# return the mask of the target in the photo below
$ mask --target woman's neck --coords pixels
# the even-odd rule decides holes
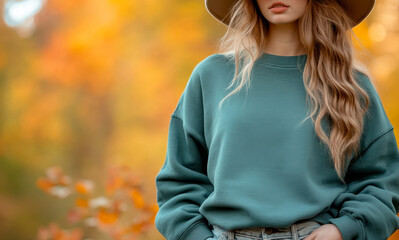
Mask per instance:
[[[295,56],[300,55],[308,53],[307,52],[302,45],[299,39],[299,35],[298,28],[296,23],[276,24],[271,24],[270,22],[266,45],[263,49],[264,52],[271,54],[285,56]]]

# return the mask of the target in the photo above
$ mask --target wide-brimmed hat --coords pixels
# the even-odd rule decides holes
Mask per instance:
[[[354,23],[352,27],[353,28],[365,19],[371,12],[375,4],[375,0],[339,0],[339,3],[346,9],[349,16],[353,19]],[[229,11],[234,4],[238,0],[205,0],[205,5],[208,12],[216,19],[223,24],[228,25],[230,20],[228,15]]]

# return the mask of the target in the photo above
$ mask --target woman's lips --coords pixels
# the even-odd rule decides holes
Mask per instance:
[[[278,6],[270,8],[271,11],[275,13],[280,13],[285,11],[288,7],[289,6]]]
[[[269,9],[273,12],[276,13],[280,13],[285,11],[288,7],[288,6],[284,4],[284,3],[280,1],[276,1],[276,3],[275,1]]]
[[[276,1],[278,2],[274,2],[269,8],[269,9],[273,7],[281,6],[288,7],[288,6],[280,1]]]

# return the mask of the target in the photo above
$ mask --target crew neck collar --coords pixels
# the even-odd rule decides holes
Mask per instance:
[[[276,55],[264,52],[256,61],[258,63],[284,67],[296,67],[299,65],[303,66],[306,62],[307,56],[307,54],[298,55],[292,56],[288,56]]]

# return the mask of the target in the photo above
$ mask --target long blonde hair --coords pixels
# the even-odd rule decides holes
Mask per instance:
[[[319,138],[328,146],[331,159],[340,180],[344,182],[345,168],[347,162],[346,158],[355,152],[355,157],[359,156],[360,140],[363,129],[363,118],[367,111],[370,101],[367,92],[360,86],[356,80],[354,71],[356,70],[372,79],[368,69],[353,56],[354,51],[351,36],[355,35],[352,30],[352,21],[346,13],[344,7],[335,0],[323,0],[313,1],[309,0],[303,16],[298,21],[299,38],[307,52],[307,60],[303,73],[303,80],[307,94],[306,102],[311,101],[312,112],[306,119],[311,118],[315,126],[315,131]],[[229,13],[230,22],[226,32],[219,42],[219,49],[221,53],[231,58],[231,61],[235,60],[235,75],[227,90],[239,79],[238,86],[220,101],[219,109],[225,99],[238,92],[244,86],[249,86],[250,74],[255,61],[263,54],[262,46],[266,43],[269,26],[267,21],[262,14],[256,0],[237,0]],[[329,133],[324,132],[322,125],[323,118],[329,121]],[[360,98],[364,100],[364,106]]]

